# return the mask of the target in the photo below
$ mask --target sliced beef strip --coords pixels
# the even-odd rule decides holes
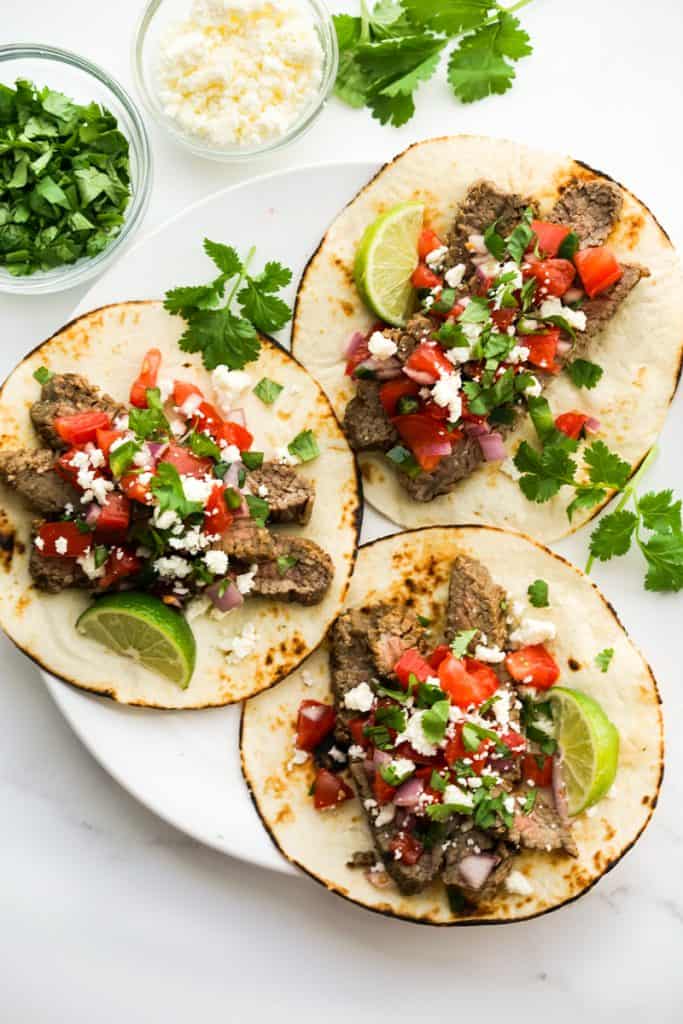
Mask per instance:
[[[449,644],[458,631],[476,629],[480,631],[473,639],[475,644],[481,641],[481,633],[486,636],[486,645],[506,649],[508,637],[505,604],[507,597],[505,590],[494,582],[487,568],[475,559],[465,555],[459,555],[455,558],[451,571],[446,616],[445,636]]]
[[[586,301],[581,308],[586,315],[586,331],[576,333],[576,342],[571,351],[571,358],[575,358],[589,346],[604,329],[614,316],[620,306],[642,278],[649,276],[649,269],[636,264],[623,264],[623,274],[620,280],[604,293]]]
[[[379,607],[373,618],[367,634],[368,645],[374,662],[375,674],[389,677],[393,675],[393,668],[406,649],[413,648],[424,649],[425,641],[424,628],[419,625],[416,614],[411,608]]]
[[[74,559],[43,556],[35,545],[34,541],[43,520],[37,520],[32,523],[31,544],[29,559],[29,572],[34,585],[37,589],[47,593],[55,594],[74,587],[85,589],[91,586],[91,582]]]
[[[274,556],[272,560],[258,562],[258,566],[250,595],[273,598],[279,601],[291,601],[306,605],[314,605],[322,601],[330,585],[334,572],[334,567],[330,556],[314,542],[300,537],[279,536],[274,538]],[[292,557],[297,559],[296,563],[284,572],[280,571],[277,560],[284,557]]]
[[[562,849],[573,857],[578,856],[578,850],[571,829],[571,823],[557,811],[551,789],[539,788],[533,810],[528,814],[516,813],[509,835],[510,840],[528,849],[549,852]],[[516,792],[516,796],[524,796],[529,790],[525,784]]]
[[[435,471],[430,473],[421,472],[413,477],[398,470],[398,481],[414,500],[428,502],[440,495],[450,493],[456,483],[467,477],[483,463],[481,447],[476,439],[466,437],[455,444],[450,454],[442,458]]]
[[[81,412],[96,410],[108,413],[113,419],[125,413],[125,407],[103,392],[98,387],[91,385],[82,375],[71,373],[56,374],[42,386],[41,397],[31,407],[30,413],[33,424],[42,441],[55,450],[59,450],[69,447],[55,431],[53,426],[55,418]]]
[[[219,542],[219,547],[227,554],[229,558],[250,564],[254,562],[275,558],[275,542],[269,531],[264,527],[259,527],[249,518],[237,519],[230,528],[222,536]]]
[[[401,830],[394,820],[378,828],[371,809],[365,807],[365,801],[374,800],[369,779],[362,761],[356,761],[351,764],[350,770],[360,801],[363,806],[376,848],[384,863],[387,872],[396,883],[401,891],[407,895],[418,893],[428,886],[438,875],[443,862],[443,847],[437,843],[433,848],[424,851],[415,865],[407,865],[396,859],[390,848],[391,840],[398,836]]]
[[[260,486],[267,489],[266,499],[270,509],[269,522],[278,523],[293,523],[304,524],[309,521],[312,513],[315,496],[315,487],[313,483],[299,475],[293,468],[273,462],[266,462],[258,469],[248,473],[247,481],[253,494],[258,494]]]
[[[445,854],[445,865],[442,875],[444,883],[448,886],[457,886],[469,902],[479,902],[493,897],[511,870],[514,860],[515,851],[507,844],[477,829],[466,831],[458,830],[447,843]],[[473,885],[471,872],[477,868],[473,861],[493,866],[481,885]]]
[[[505,237],[519,223],[526,208],[533,205],[530,199],[519,194],[503,192],[492,183],[481,179],[470,187],[457,214],[456,222],[448,238],[449,251],[447,262],[449,268],[458,264],[465,264],[468,273],[473,272],[472,253],[468,247],[470,234],[483,234],[494,221],[498,221],[497,231]]]
[[[73,486],[62,478],[54,471],[55,455],[51,449],[27,449],[0,452],[0,480],[15,491],[37,511],[45,515],[61,513],[67,504],[77,505],[79,501],[79,494]]]
[[[368,642],[368,634],[374,618],[373,612],[356,609],[350,609],[339,616],[330,629],[329,639],[331,682],[337,714],[335,729],[335,735],[340,742],[347,744],[350,740],[348,721],[358,716],[358,712],[345,709],[344,696],[362,682],[370,682],[376,671]]]
[[[548,220],[570,226],[580,239],[581,248],[603,244],[609,236],[620,215],[623,204],[623,195],[621,189],[613,183],[605,180],[595,180],[586,182],[576,181],[571,183],[564,189],[549,215]]]
[[[386,413],[379,399],[379,384],[373,380],[360,380],[358,384],[356,394],[346,407],[343,423],[343,429],[352,448],[356,452],[372,450],[387,450],[399,442],[398,434]]]

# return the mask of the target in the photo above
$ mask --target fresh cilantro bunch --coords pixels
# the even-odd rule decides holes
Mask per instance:
[[[341,55],[335,93],[353,108],[367,106],[382,124],[404,125],[415,113],[414,94],[420,84],[432,78],[440,63],[443,52],[453,39],[458,41],[448,61],[448,80],[455,95],[463,102],[471,102],[511,88],[515,75],[513,63],[532,52],[529,36],[513,13],[532,1],[522,0],[508,9],[493,0],[379,0],[371,11],[366,0],[360,0],[361,17],[342,14],[333,16]]]
[[[276,294],[292,280],[291,270],[274,261],[268,262],[260,274],[252,276],[248,271],[256,251],[252,246],[243,262],[233,247],[204,239],[204,250],[221,273],[207,285],[179,287],[166,292],[164,306],[170,313],[182,316],[187,322],[187,327],[179,341],[181,349],[188,352],[201,352],[205,367],[209,370],[225,364],[231,369],[241,369],[248,363],[256,359],[260,350],[258,331],[269,333],[279,331],[291,318],[291,308]],[[239,306],[241,315],[233,311],[235,302]],[[231,285],[228,297],[224,302],[226,287]]]

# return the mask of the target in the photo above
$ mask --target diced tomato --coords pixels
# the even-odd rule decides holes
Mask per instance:
[[[573,439],[577,439],[582,435],[585,424],[591,418],[578,411],[574,410],[563,414],[556,418],[555,423],[556,428],[567,436]]]
[[[533,220],[531,223],[531,227],[536,237],[536,242],[543,256],[548,257],[555,257],[562,243],[572,229],[564,225],[541,221]],[[532,242],[532,247],[536,244]]]
[[[523,268],[523,276],[528,279],[533,277],[537,280],[536,298],[541,299],[549,296],[560,297],[564,295],[573,283],[576,273],[575,265],[566,259],[549,259],[543,260],[527,259]]]
[[[450,653],[440,664],[438,668],[438,675],[443,689],[449,696],[452,702],[464,710],[471,705],[477,707],[490,697],[498,689],[499,681],[495,673],[487,666],[473,659],[460,660]]]
[[[348,376],[352,376],[359,365],[372,357],[368,347],[370,334],[364,340],[360,342],[351,355],[347,359],[345,373]]]
[[[147,408],[147,390],[156,386],[158,373],[162,358],[160,350],[152,348],[145,354],[140,373],[132,386],[130,394],[130,403],[139,408]]]
[[[449,322],[455,322],[460,316],[466,307],[460,303],[456,303],[446,316],[446,320]]]
[[[514,680],[539,689],[548,689],[557,681],[560,675],[559,667],[553,657],[541,643],[524,647],[507,655],[505,661],[507,669]]]
[[[119,482],[119,486],[125,495],[130,499],[146,505],[150,504],[152,500],[151,490],[149,482],[143,482],[140,478],[140,474],[136,472],[130,472],[123,475]]]
[[[510,729],[501,736],[501,741],[514,753],[518,753],[526,748],[526,741],[525,737],[515,730]]]
[[[110,553],[105,566],[105,575],[98,580],[98,589],[104,590],[109,588],[122,579],[135,574],[142,568],[142,560],[132,552],[120,547],[115,547]]]
[[[197,456],[188,449],[176,443],[171,442],[159,461],[173,465],[181,476],[203,477],[211,473],[213,464],[211,459]]]
[[[446,454],[445,447],[446,442],[452,444],[451,436],[444,423],[426,414],[418,413],[394,417],[392,421],[400,435],[412,452],[421,468],[426,472],[432,472],[438,465],[442,457]]]
[[[487,422],[487,417],[484,415],[477,415],[470,412],[467,397],[464,393],[461,396],[462,408],[461,419],[468,423],[483,424]]]
[[[173,388],[173,401],[175,406],[180,408],[190,396],[196,396],[204,400],[203,392],[195,385],[189,382],[175,380]]]
[[[332,706],[313,700],[303,700],[299,707],[297,723],[296,744],[297,748],[305,751],[312,752],[326,736],[330,733],[334,726],[337,714]]]
[[[368,746],[368,737],[365,736],[364,730],[367,723],[367,719],[358,717],[348,721],[348,728],[354,744],[363,747]]]
[[[130,525],[130,501],[125,495],[117,492],[110,492],[107,496],[105,504],[101,508],[95,527],[95,536],[97,541],[111,542],[123,540]]]
[[[78,469],[71,464],[74,456],[77,454],[78,449],[72,448],[60,455],[57,460],[54,467],[59,476],[78,487],[77,481]]]
[[[454,372],[454,366],[449,361],[440,345],[434,343],[422,342],[416,348],[405,363],[407,369],[430,375],[435,382],[444,374],[448,375]]]
[[[390,840],[389,849],[396,860],[407,866],[413,866],[418,862],[424,850],[423,845],[413,834],[401,831]]]
[[[403,377],[396,378],[398,379],[388,381],[380,386],[379,391],[380,400],[384,409],[389,416],[394,416],[396,413],[396,407],[400,398],[417,396],[421,386],[409,378]]]
[[[413,273],[411,279],[415,288],[420,289],[434,289],[442,284],[442,279],[429,268],[425,263],[421,262]]]
[[[91,532],[82,532],[74,522],[49,522],[43,524],[38,531],[38,538],[43,542],[43,546],[37,548],[44,557],[59,557],[75,559],[81,556],[91,547],[93,536]],[[63,546],[61,540],[66,541],[66,550],[60,550]]]
[[[436,670],[445,658],[452,652],[448,645],[442,644],[437,646],[428,659],[429,664],[433,670]]]
[[[555,361],[560,335],[560,328],[554,327],[541,334],[525,336],[524,344],[529,350],[528,362],[550,373],[556,373],[560,372],[560,367]]]
[[[598,246],[577,251],[574,257],[574,261],[584,287],[591,299],[613,285],[622,277],[623,269],[610,249],[604,246]]]
[[[528,753],[522,758],[521,777],[523,782],[529,781],[540,787],[549,786],[552,782],[552,777],[553,761],[552,757],[543,754],[537,755]]]
[[[518,310],[513,308],[512,309],[502,308],[501,309],[492,311],[491,316],[499,332],[504,333],[511,326],[514,321],[517,314]]]
[[[202,431],[207,431],[214,437],[220,437],[221,431],[224,425],[223,418],[214,405],[206,401],[202,401],[194,413],[192,418],[196,420],[198,429]]]
[[[442,247],[443,243],[437,233],[430,229],[424,228],[421,233],[418,242],[418,252],[420,260],[424,260],[433,251]]]
[[[394,671],[403,689],[408,689],[410,676],[413,675],[418,679],[418,682],[425,682],[428,677],[433,675],[433,671],[428,661],[425,660],[416,648],[410,648],[404,652],[394,666]]]
[[[381,776],[379,769],[377,769],[374,776],[373,783],[373,791],[375,798],[380,805],[388,803],[392,800],[396,792],[396,788],[387,783]]]
[[[233,521],[233,515],[227,505],[225,498],[225,484],[218,484],[212,491],[207,502],[205,510],[204,529],[209,534],[222,534],[229,528]]]
[[[98,429],[111,429],[111,417],[105,412],[94,410],[55,418],[54,427],[60,438],[72,446],[79,447],[91,442],[95,443]]]
[[[318,810],[323,810],[337,805],[353,797],[353,791],[339,776],[321,767],[317,774],[313,786],[313,793],[314,807]]]
[[[482,297],[486,295],[493,284],[496,278],[488,275],[481,271],[477,273],[475,278],[474,289],[475,294]]]
[[[232,421],[224,421],[215,439],[224,442],[229,445],[234,445],[241,451],[245,451],[250,448],[254,440],[253,436],[248,429],[237,423]]]
[[[463,723],[456,723],[455,732],[452,738],[448,740],[444,753],[447,764],[451,766],[457,761],[466,758],[471,762],[470,766],[477,775],[481,774],[486,764],[488,752],[492,741],[486,740],[480,744],[480,748],[475,754],[466,748],[462,739],[462,733]]]
[[[107,457],[113,443],[117,440],[124,436],[124,432],[120,430],[97,429],[96,434],[96,445]]]

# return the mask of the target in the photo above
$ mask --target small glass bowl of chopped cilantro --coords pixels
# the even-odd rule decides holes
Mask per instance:
[[[151,191],[151,154],[146,130],[137,108],[123,88],[103,70],[76,54],[41,44],[0,45],[0,292],[19,294],[45,294],[77,286],[101,272],[120,251],[143,220]]]

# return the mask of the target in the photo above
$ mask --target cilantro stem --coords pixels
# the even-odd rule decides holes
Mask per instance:
[[[361,30],[360,41],[367,44],[371,41],[370,30],[370,14],[367,5],[366,0],[360,0],[361,14]]]
[[[238,278],[229,295],[226,308],[229,310],[235,297],[245,278],[250,264],[254,257],[257,248],[253,245],[248,252],[243,264],[242,269]]]
[[[497,3],[500,11],[505,13],[512,14],[528,5],[533,0],[520,0],[511,7],[507,8]]]

